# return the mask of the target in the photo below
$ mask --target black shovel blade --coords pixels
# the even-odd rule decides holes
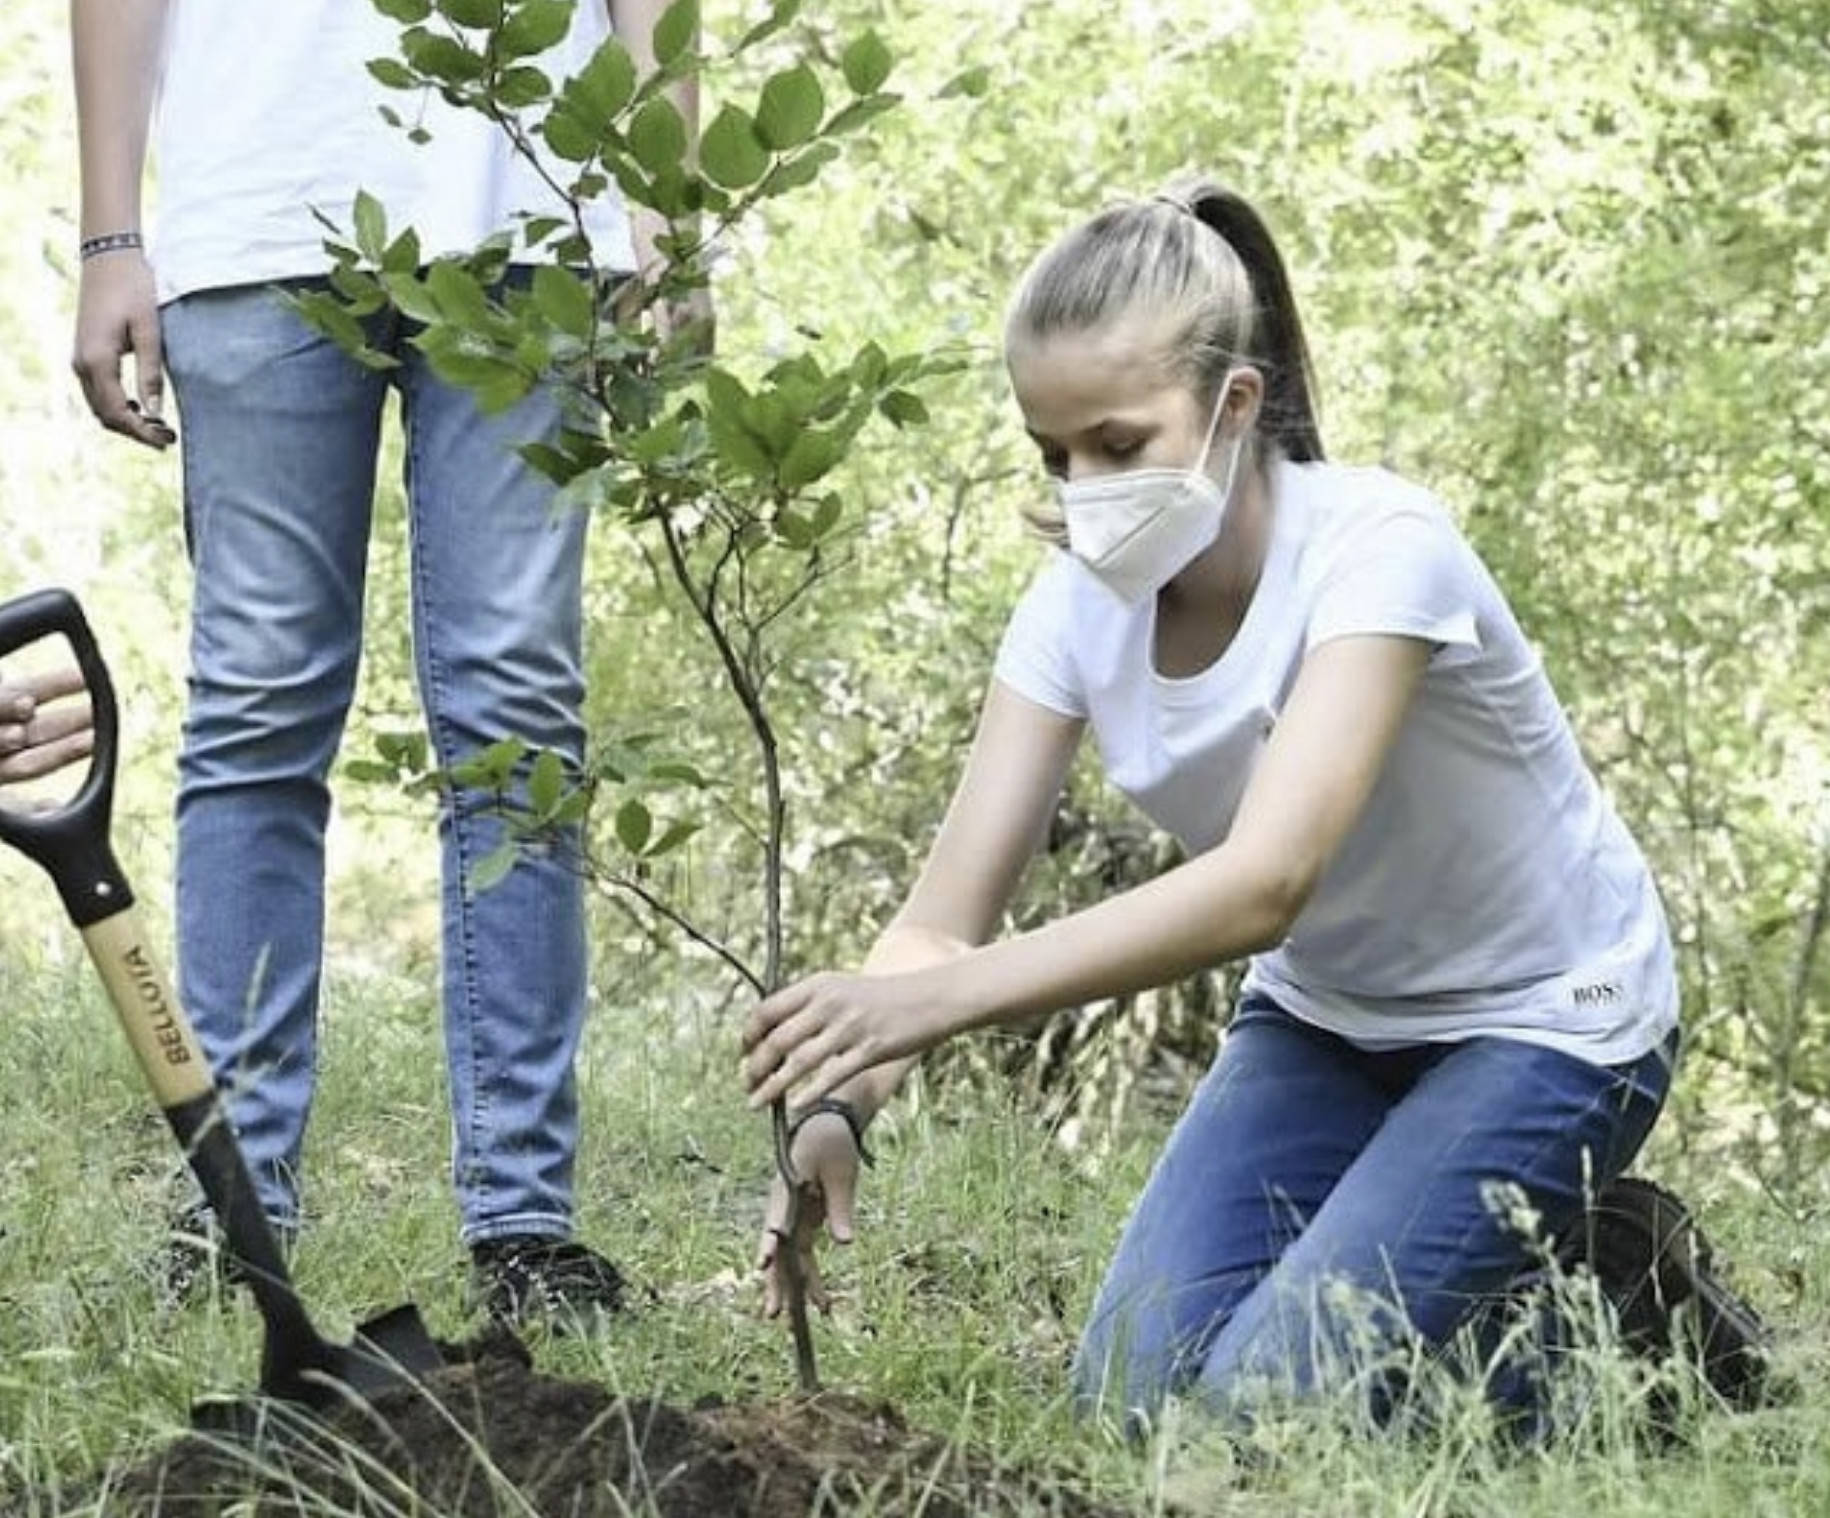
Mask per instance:
[[[370,1401],[387,1392],[417,1386],[425,1375],[447,1363],[415,1306],[406,1303],[358,1325],[351,1343],[342,1345],[290,1328],[283,1341],[268,1340],[269,1353],[264,1356],[260,1389],[262,1396],[328,1410],[352,1401]]]
[[[323,1427],[322,1417],[346,1406],[368,1404],[391,1392],[422,1389],[424,1378],[449,1363],[415,1307],[405,1303],[358,1325],[349,1346],[320,1341],[324,1353],[317,1367],[267,1375],[258,1395],[204,1398],[191,1405],[192,1428],[209,1437],[250,1447],[273,1443],[296,1444]]]
[[[330,1375],[366,1401],[385,1391],[407,1385],[417,1385],[427,1374],[443,1367],[447,1362],[415,1306],[408,1302],[357,1325],[352,1346],[337,1351],[337,1363]]]

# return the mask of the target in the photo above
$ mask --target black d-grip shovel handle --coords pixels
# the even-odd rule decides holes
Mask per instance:
[[[86,619],[75,597],[63,589],[46,589],[0,604],[0,660],[38,641],[61,634],[72,645],[90,697],[93,714],[94,741],[89,771],[74,797],[54,810],[30,813],[0,805],[0,840],[17,848],[50,872],[73,922],[80,929],[131,907],[134,896],[109,844],[118,746],[118,712],[112,683]]]
[[[238,1260],[266,1324],[261,1388],[277,1396],[314,1401],[326,1395],[309,1377],[335,1368],[336,1354],[317,1333],[293,1287],[199,1043],[140,927],[131,890],[109,842],[117,754],[118,716],[113,686],[89,625],[74,595],[52,588],[0,604],[0,658],[48,637],[63,635],[73,647],[91,699],[95,736],[90,770],[73,798],[53,810],[30,813],[0,805],[0,838],[48,870],[101,975],[144,1074],[217,1219],[231,1254]]]

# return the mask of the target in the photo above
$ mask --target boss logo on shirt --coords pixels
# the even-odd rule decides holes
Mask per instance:
[[[1599,982],[1589,985],[1576,987],[1572,991],[1572,1000],[1576,1006],[1591,1006],[1611,1004],[1621,999],[1623,992],[1619,984],[1612,982]]]

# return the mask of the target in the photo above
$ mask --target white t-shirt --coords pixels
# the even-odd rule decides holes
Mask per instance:
[[[359,188],[373,194],[388,211],[390,236],[412,225],[426,257],[469,250],[495,232],[515,226],[515,211],[563,214],[564,204],[514,151],[503,131],[478,113],[458,110],[436,96],[386,89],[367,72],[369,59],[397,56],[400,28],[365,0],[172,0],[154,139],[159,193],[151,256],[162,302],[196,290],[323,274],[329,266],[314,206],[353,235],[352,204]],[[569,35],[538,61],[554,84],[581,68],[609,32],[607,0],[578,0]],[[598,200],[587,223],[599,267],[627,270],[634,264],[625,212],[613,195]],[[377,113],[383,103],[431,133],[431,141],[417,146]]]
[[[1489,573],[1432,495],[1382,470],[1279,463],[1273,477],[1273,527],[1260,582],[1241,627],[1221,658],[1189,679],[1166,679],[1152,665],[1155,600],[1129,607],[1065,553],[1052,557],[1012,614],[996,664],[996,678],[1035,703],[1088,721],[1112,782],[1193,854],[1221,842],[1308,649],[1346,634],[1401,634],[1437,645],[1369,802],[1281,945],[1252,959],[1246,982],[1298,1016],[1368,1048],[1496,1034],[1551,1047],[1601,1065],[1636,1059],[1676,1026],[1678,997],[1668,927],[1645,859],[1590,773],[1544,672]]]

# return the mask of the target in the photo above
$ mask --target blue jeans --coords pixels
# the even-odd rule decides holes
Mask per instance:
[[[1295,1018],[1264,997],[1248,997],[1152,1173],[1108,1270],[1076,1359],[1074,1388],[1082,1410],[1114,1410],[1135,1428],[1175,1392],[1224,1413],[1245,1410],[1256,1396],[1325,1396],[1394,1347],[1439,1349],[1543,1255],[1544,1239],[1575,1220],[1592,1192],[1625,1169],[1649,1132],[1669,1086],[1671,1047],[1618,1067],[1600,1067],[1549,1049],[1494,1037],[1371,1053]],[[1497,1375],[1489,1390],[1500,1403],[1526,1403],[1537,1391],[1528,1375]],[[1534,1215],[1535,1228],[1521,1226],[1521,1203]]]
[[[195,576],[188,705],[178,772],[176,892],[179,989],[222,1084],[265,1205],[279,1223],[296,1225],[298,1160],[313,1090],[323,928],[327,780],[356,684],[368,539],[384,401],[398,388],[406,438],[413,643],[418,688],[437,760],[447,764],[509,734],[582,763],[581,580],[585,514],[554,515],[552,486],[514,454],[515,445],[551,436],[559,421],[556,399],[539,391],[505,415],[482,416],[468,394],[436,379],[397,317],[373,317],[370,340],[400,362],[385,374],[366,369],[302,322],[272,287],[241,287],[188,295],[163,310],[164,347],[182,420],[185,526]],[[453,1119],[453,1172],[466,1242],[511,1232],[569,1233],[578,1112],[573,1064],[586,1000],[583,884],[563,837],[479,895],[468,889],[472,872],[500,838],[501,822],[477,796],[441,799],[443,1013]]]

